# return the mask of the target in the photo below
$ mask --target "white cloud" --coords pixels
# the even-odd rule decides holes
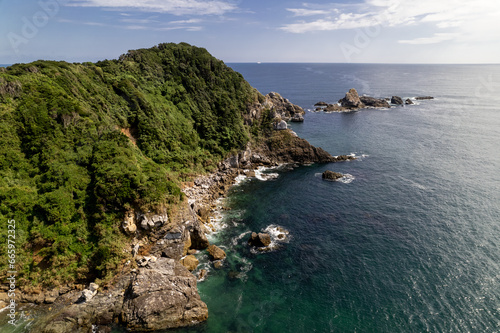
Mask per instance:
[[[500,7],[496,0],[437,0],[365,0],[355,4],[338,4],[334,3],[315,5],[309,3],[303,4],[303,8],[286,8],[298,16],[306,16],[297,14],[317,11],[317,15],[323,15],[316,19],[298,21],[283,25],[280,29],[287,32],[296,33],[304,33],[316,31],[330,31],[344,29],[352,29],[376,26],[397,27],[425,27],[424,32],[431,31],[432,37],[425,37],[402,41],[404,43],[422,44],[437,43],[454,39],[460,34],[460,40],[497,40],[500,35]]]
[[[435,33],[432,37],[428,37],[418,38],[410,40],[399,40],[398,43],[405,44],[419,45],[428,44],[433,44],[440,43],[444,41],[448,41],[456,38],[460,35],[459,34],[453,33]]]
[[[67,3],[68,6],[87,7],[99,7],[124,10],[125,9],[131,9],[149,12],[168,13],[175,15],[222,15],[228,12],[235,11],[237,7],[232,3],[221,0],[210,0],[208,1],[194,0],[118,0],[78,0]]]
[[[330,12],[326,10],[318,10],[302,8],[287,8],[286,10],[291,12],[294,13],[294,16],[311,16],[328,14]]]

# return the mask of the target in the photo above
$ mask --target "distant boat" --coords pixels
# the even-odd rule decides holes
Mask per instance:
[[[261,64],[263,62],[258,61],[257,64]]]

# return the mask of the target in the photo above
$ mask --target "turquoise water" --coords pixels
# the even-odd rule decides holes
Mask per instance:
[[[500,66],[375,65],[309,64],[230,64],[261,92],[276,91],[308,110],[318,101],[335,102],[350,88],[356,88],[359,93],[377,97],[431,95],[437,98],[417,105],[381,110],[368,110],[349,113],[317,113],[308,111],[302,124],[292,123],[291,127],[300,136],[335,155],[353,153],[360,158],[352,162],[304,166],[293,169],[272,170],[280,176],[274,180],[247,180],[232,189],[225,204],[233,209],[225,215],[225,228],[210,236],[212,241],[225,249],[228,255],[224,268],[219,270],[210,269],[208,278],[198,284],[201,297],[209,307],[208,322],[191,328],[174,330],[179,333],[246,332],[500,332],[500,112]],[[246,244],[250,231],[262,231],[270,226],[280,226],[289,231],[289,241],[270,253],[253,253]],[[352,175],[344,182],[323,182],[320,175],[326,169]],[[206,255],[200,254],[201,266],[208,267]]]

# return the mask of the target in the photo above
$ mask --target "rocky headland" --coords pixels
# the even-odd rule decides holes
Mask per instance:
[[[414,101],[435,99],[433,98],[435,97],[427,96],[416,97],[412,99],[408,97],[404,102],[402,97],[397,96],[393,96],[389,98],[378,98],[367,96],[359,96],[359,95],[356,89],[352,88],[347,92],[345,96],[336,103],[327,103],[323,101],[317,102],[314,106],[316,107],[316,111],[335,112],[346,112],[355,111],[363,109],[376,108],[390,108],[394,106],[398,106],[411,105],[415,104]]]
[[[45,333],[88,332],[111,332],[111,325],[120,325],[132,331],[142,332],[193,325],[206,320],[209,311],[197,292],[197,277],[190,272],[196,269],[198,262],[194,254],[200,251],[207,251],[215,268],[221,268],[226,254],[215,244],[210,244],[206,235],[212,231],[211,217],[216,209],[216,200],[226,194],[238,175],[252,175],[254,170],[261,166],[269,167],[287,164],[329,163],[345,161],[355,158],[348,155],[334,157],[322,149],[313,146],[290,130],[286,128],[286,121],[305,112],[276,93],[270,93],[261,100],[248,106],[246,122],[251,124],[267,114],[273,124],[285,123],[283,127],[274,125],[272,130],[265,135],[249,142],[243,150],[228,157],[211,173],[197,177],[193,181],[184,183],[183,191],[186,199],[173,210],[151,213],[133,210],[127,212],[122,223],[122,231],[131,237],[129,250],[135,261],[125,263],[123,270],[103,287],[93,283],[89,285],[75,284],[21,294],[20,302],[35,303],[48,312],[33,327],[38,331]],[[255,240],[249,243],[264,248],[269,244],[267,234],[258,233]],[[206,272],[200,272],[199,278],[205,278]]]

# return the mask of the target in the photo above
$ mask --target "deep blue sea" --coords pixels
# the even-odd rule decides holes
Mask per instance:
[[[431,95],[435,100],[420,101],[417,105],[343,113],[305,112],[305,123],[291,123],[290,127],[300,136],[334,155],[355,154],[358,160],[343,163],[321,164],[268,171],[279,175],[273,180],[248,179],[233,188],[223,204],[231,208],[220,223],[223,227],[209,238],[229,254],[222,270],[210,269],[206,279],[198,283],[199,293],[210,309],[208,322],[191,328],[174,330],[179,333],[266,332],[368,332],[500,332],[500,66],[480,65],[280,64],[229,64],[263,94],[275,91],[309,111],[317,101],[336,102],[352,87],[360,93],[375,97],[400,96],[404,98]],[[273,252],[255,253],[246,244],[250,231],[261,231],[278,225],[289,232],[289,240]],[[322,181],[321,174],[326,169],[349,175],[343,182]],[[206,255],[200,252],[201,269],[209,267]]]

